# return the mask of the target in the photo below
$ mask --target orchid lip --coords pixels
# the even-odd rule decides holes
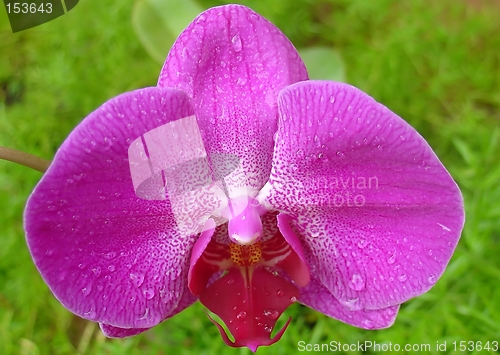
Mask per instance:
[[[189,273],[189,288],[194,294],[199,295],[200,302],[220,317],[234,338],[234,342],[230,340],[223,327],[208,315],[211,321],[217,326],[225,343],[233,347],[248,346],[253,352],[260,346],[271,345],[281,338],[291,320],[271,339],[270,335],[279,317],[287,307],[294,303],[300,295],[299,287],[305,287],[310,279],[309,270],[303,258],[303,253],[294,233],[283,226],[290,221],[285,218],[277,218],[276,225],[282,225],[287,238],[279,232],[262,238],[262,225],[260,213],[264,210],[252,199],[247,198],[245,207],[239,209],[239,214],[234,214],[228,222],[229,244],[220,243],[212,239],[215,226],[213,222],[207,224],[207,228],[196,243],[193,251]],[[236,240],[234,230],[247,232],[258,230],[258,233],[250,234],[251,240]],[[213,273],[228,271],[210,285],[209,281]],[[285,278],[276,269],[284,270],[291,280]]]

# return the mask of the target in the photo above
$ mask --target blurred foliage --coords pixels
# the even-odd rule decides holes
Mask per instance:
[[[193,0],[136,0],[132,14],[132,23],[135,31],[140,41],[153,59],[162,64],[175,40],[185,27],[204,9]]]
[[[500,263],[498,257],[500,250],[500,42],[499,2],[494,0],[408,0],[320,0],[249,0],[243,2],[280,27],[298,48],[316,45],[338,49],[345,63],[346,81],[364,90],[409,122],[425,137],[462,188],[466,205],[467,220],[463,236],[444,275],[431,291],[404,304],[394,326],[386,330],[367,331],[348,326],[296,304],[286,312],[295,318],[281,341],[273,347],[259,349],[259,354],[288,354],[297,352],[297,341],[302,340],[309,343],[336,341],[347,343],[368,340],[380,343],[417,344],[448,341],[448,352],[453,341],[500,340]],[[103,4],[95,0],[84,0],[68,14],[34,29],[12,34],[4,11],[0,9],[0,144],[32,153],[50,159],[64,138],[81,119],[108,99],[122,92],[155,84],[160,67],[144,50],[133,30],[131,19],[134,3],[130,0]],[[249,354],[248,349],[230,349],[223,344],[217,330],[208,320],[198,304],[140,336],[119,340],[106,340],[95,325],[72,315],[55,300],[33,265],[24,241],[22,223],[23,206],[41,174],[0,160],[0,354]],[[198,2],[204,8],[224,3],[216,1],[204,0]]]

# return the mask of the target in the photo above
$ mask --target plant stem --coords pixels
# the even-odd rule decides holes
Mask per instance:
[[[47,170],[51,162],[48,160],[43,159],[38,157],[24,152],[9,148],[0,146],[0,159],[10,161],[33,169],[39,171],[43,173]]]

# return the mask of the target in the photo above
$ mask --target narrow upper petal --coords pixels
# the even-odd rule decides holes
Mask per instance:
[[[324,314],[351,325],[366,329],[380,329],[392,326],[398,313],[399,305],[392,306],[385,308],[374,310],[368,310],[364,309],[358,310],[351,310],[347,308],[336,299],[317,279],[313,278],[307,287],[301,290],[298,300],[299,302]]]
[[[160,75],[158,85],[162,87],[175,87],[188,93],[193,99],[193,103],[206,148],[209,153],[236,154],[241,161],[241,165],[226,178],[230,197],[241,194],[241,188],[247,188],[254,194],[264,185],[269,176],[274,142],[273,137],[277,127],[277,101],[278,93],[289,84],[307,79],[307,73],[304,65],[294,47],[281,31],[268,21],[250,9],[240,5],[228,5],[210,9],[199,15],[178,38],[168,56]],[[228,163],[212,161],[214,171],[223,170]]]
[[[155,201],[142,199],[136,196],[129,166],[128,147],[134,140],[161,125],[193,114],[190,98],[184,93],[174,89],[147,88],[121,95],[109,101],[87,117],[68,137],[56,154],[53,162],[29,199],[25,213],[25,226],[28,245],[36,265],[52,291],[65,307],[83,318],[122,328],[147,328],[155,325],[187,304],[180,304],[182,296],[187,290],[186,283],[190,253],[195,237],[182,235],[176,231],[174,218],[168,200]]]
[[[305,256],[311,272],[346,307],[353,310],[384,308],[401,303],[428,290],[443,273],[457,243],[464,223],[463,201],[458,187],[423,138],[402,119],[354,87],[340,83],[311,81],[295,84],[283,90],[279,99],[280,120],[267,200],[275,208],[290,214],[289,225],[302,237]]]

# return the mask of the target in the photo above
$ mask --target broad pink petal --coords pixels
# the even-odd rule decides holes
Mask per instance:
[[[273,135],[277,128],[277,101],[278,93],[289,84],[308,79],[305,67],[296,50],[283,33],[268,21],[250,9],[239,4],[212,8],[199,15],[180,35],[169,54],[160,75],[158,85],[162,87],[173,87],[183,90],[193,98],[193,103],[206,148],[208,153],[233,154],[238,155],[242,165],[226,178],[230,195],[237,192],[237,188],[248,187],[256,193],[266,182],[270,174],[273,145]],[[213,162],[215,170],[225,170],[226,162]]]
[[[343,305],[324,287],[315,279],[312,279],[308,286],[304,290],[303,288],[297,301],[326,315],[351,325],[366,329],[380,329],[392,326],[396,318],[399,309],[399,305],[389,307],[375,310],[350,310]]]
[[[100,323],[99,325],[104,335],[110,338],[122,338],[131,337],[142,333],[150,329],[151,328],[122,328],[111,326],[106,324]]]
[[[127,151],[132,141],[158,126],[193,114],[189,97],[184,93],[174,89],[146,88],[121,95],[111,100],[89,115],[70,135],[56,154],[53,162],[28,201],[25,213],[25,226],[28,244],[37,267],[52,291],[65,307],[83,318],[121,328],[147,328],[155,325],[188,304],[181,304],[181,297],[187,290],[186,283],[190,252],[195,240],[195,236],[182,236],[177,233],[168,200],[158,201],[144,200],[136,196],[131,176]]]
[[[403,120],[367,95],[352,86],[338,83],[309,81],[292,85],[281,92],[279,102],[280,120],[267,200],[273,207],[290,215],[290,227],[302,237],[305,257],[312,273],[346,307],[353,310],[368,309],[380,309],[399,304],[430,289],[444,271],[460,236],[464,221],[463,201],[458,187],[423,138]]]
[[[104,335],[111,338],[124,338],[134,336],[144,332],[151,328],[122,328],[116,327],[106,324],[100,323],[99,325]],[[169,319],[194,303],[197,299],[197,297],[193,296],[190,291],[186,288],[179,302],[174,309],[168,316]]]

